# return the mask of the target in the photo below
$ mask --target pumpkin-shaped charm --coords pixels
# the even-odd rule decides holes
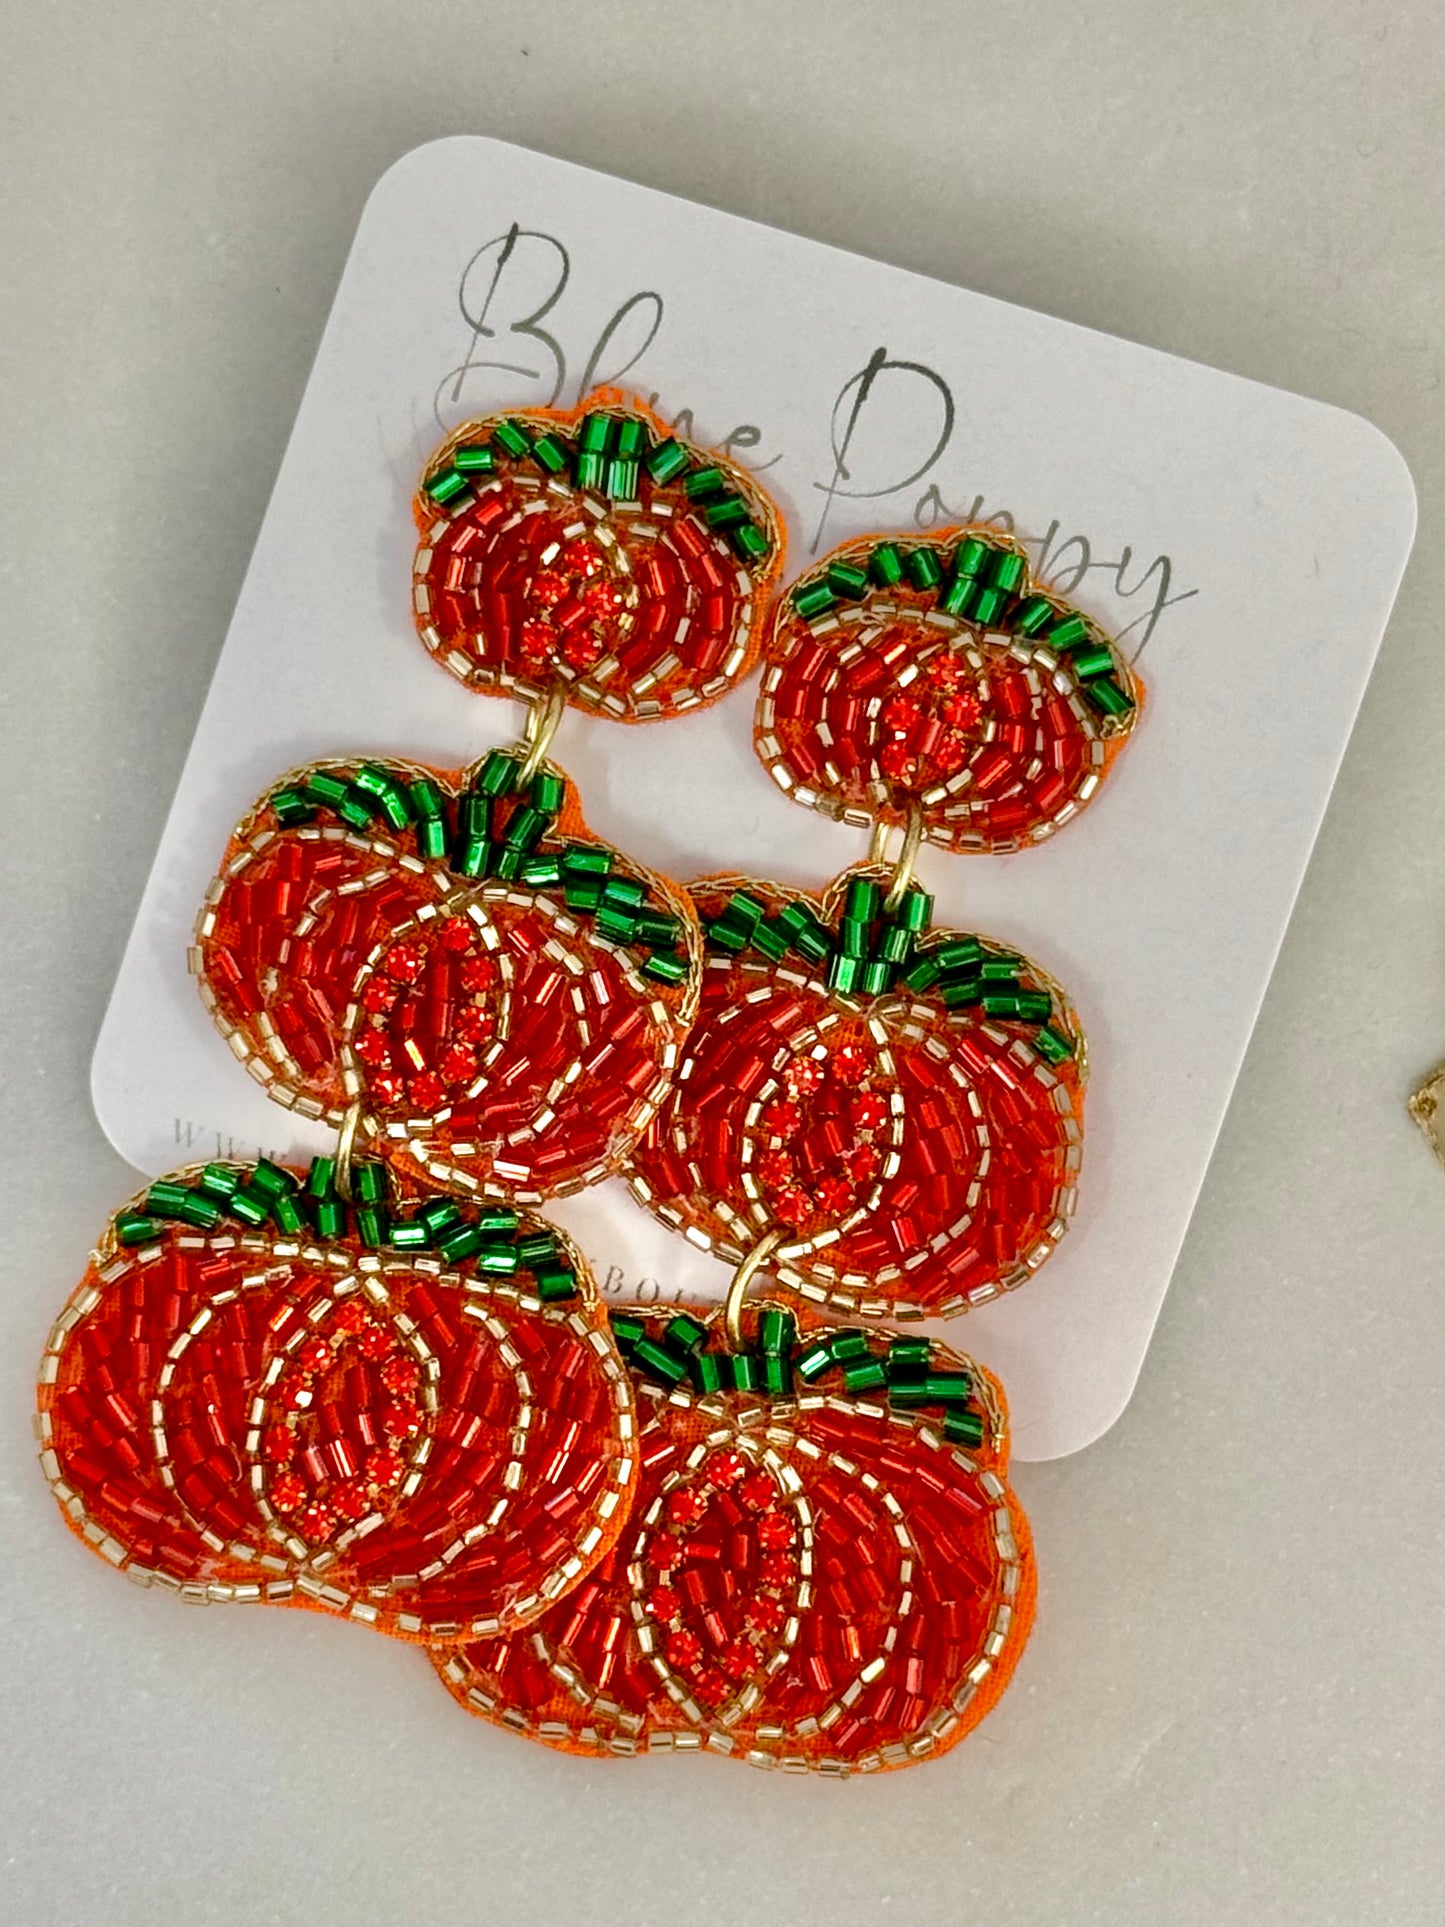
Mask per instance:
[[[603,1557],[621,1530],[637,1469],[634,1399],[584,1262],[561,1232],[517,1213],[435,1199],[393,1212],[380,1165],[353,1168],[355,1207],[339,1199],[330,1160],[318,1160],[307,1178],[272,1163],[206,1165],[158,1182],[113,1222],[51,1334],[42,1367],[38,1422],[44,1467],[71,1529],[126,1575],[200,1601],[256,1601],[314,1607],[420,1642],[502,1633],[539,1615]]]
[[[525,1203],[567,1193],[618,1169],[664,1096],[696,1001],[700,967],[699,933],[686,894],[585,833],[566,779],[548,764],[519,787],[519,758],[499,750],[469,777],[451,777],[400,762],[336,763],[296,773],[263,799],[235,832],[198,924],[191,961],[207,1006],[236,1054],[277,1100],[340,1125],[354,1112],[358,1142],[411,1179]]]
[[[896,1767],[943,1752],[979,1721],[1005,1687],[1031,1629],[1035,1588],[1028,1524],[1007,1485],[1006,1413],[998,1385],[975,1363],[927,1340],[887,1339],[794,1316],[773,1306],[745,1307],[742,1348],[727,1345],[720,1317],[615,1308],[613,1329],[637,1379],[642,1470],[624,1537],[572,1594],[520,1633],[432,1654],[445,1683],[469,1711],[567,1750],[602,1755],[708,1749],[755,1764],[839,1775]]]
[[[414,562],[413,606],[422,643],[446,669],[473,688],[536,698],[560,687],[571,704],[598,715],[635,722],[667,717],[712,702],[745,675],[756,657],[770,589],[781,571],[783,539],[778,515],[764,493],[735,463],[675,436],[647,410],[602,391],[571,412],[535,411],[468,422],[453,433],[429,461],[414,506],[421,541]]]
[[[669,1096],[634,1155],[629,1175],[635,1194],[665,1222],[736,1263],[771,1233],[779,1236],[772,1260],[780,1279],[802,1295],[856,1315],[908,1318],[955,1315],[1020,1284],[1037,1269],[1062,1236],[1074,1207],[1081,1150],[1085,1055],[1079,1019],[1060,987],[1034,963],[986,938],[928,928],[932,900],[909,889],[889,913],[884,882],[862,871],[840,879],[820,901],[771,885],[714,880],[691,886],[709,950],[700,1006]]]
[[[796,801],[860,826],[905,823],[916,813],[924,838],[952,851],[998,853],[1024,848],[1054,833],[1093,798],[1139,715],[1143,687],[1117,646],[1087,617],[1033,581],[1022,549],[991,530],[960,527],[922,539],[849,541],[808,572],[775,605],[756,717],[757,752],[777,783]]]

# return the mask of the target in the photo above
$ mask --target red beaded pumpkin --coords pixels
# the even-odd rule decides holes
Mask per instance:
[[[546,765],[519,791],[517,757],[496,751],[470,780],[398,762],[336,763],[298,773],[267,796],[237,829],[199,920],[192,960],[206,1004],[237,1055],[278,1101],[339,1124],[358,1106],[358,1139],[411,1178],[528,1203],[572,1191],[617,1169],[661,1102],[696,1002],[700,951],[695,921],[685,893],[586,834],[562,775]]]
[[[1094,796],[1138,717],[1143,687],[1117,646],[1085,616],[1033,581],[1022,549],[985,528],[939,530],[926,540],[851,540],[806,574],[775,604],[756,716],[757,752],[779,786],[795,800],[856,825],[903,824],[915,811],[926,839],[954,851],[999,853],[1027,847],[1056,832]]]
[[[470,1642],[431,1657],[460,1703],[496,1723],[570,1751],[604,1756],[705,1749],[760,1765],[837,1774],[883,1770],[942,1753],[979,1721],[1005,1687],[1030,1632],[1036,1590],[1027,1521],[1007,1485],[1006,1413],[997,1383],[973,1362],[925,1340],[885,1340],[807,1320],[800,1338],[788,1313],[746,1308],[743,1351],[720,1345],[719,1322],[635,1307],[613,1312],[614,1330],[637,1379],[642,1470],[626,1534],[583,1583],[529,1627],[507,1638]]]
[[[465,423],[431,457],[413,506],[421,539],[414,562],[414,611],[422,643],[446,669],[473,688],[539,698],[559,687],[570,703],[595,714],[635,723],[670,716],[714,701],[746,674],[756,657],[768,596],[782,569],[783,537],[779,517],[764,493],[741,468],[672,434],[649,410],[602,390],[572,411],[533,411]]]
[[[43,1464],[71,1530],[126,1575],[197,1601],[250,1601],[311,1607],[420,1642],[499,1634],[536,1617],[604,1556],[622,1528],[636,1469],[634,1401],[584,1261],[560,1232],[512,1212],[464,1211],[445,1199],[393,1216],[379,1200],[347,1210],[322,1159],[306,1184],[279,1165],[212,1165],[160,1181],[115,1220],[50,1336],[42,1367],[38,1421]]]
[[[907,1318],[954,1315],[1023,1283],[1055,1247],[1075,1206],[1086,1062],[1080,1021],[1062,990],[1039,966],[985,938],[926,929],[931,900],[910,890],[889,915],[882,883],[862,871],[839,880],[821,900],[770,885],[714,879],[691,887],[709,949],[700,1005],[670,1094],[633,1156],[628,1176],[637,1196],[665,1222],[736,1263],[771,1233],[780,1239],[770,1261],[782,1281],[805,1296],[854,1314]]]

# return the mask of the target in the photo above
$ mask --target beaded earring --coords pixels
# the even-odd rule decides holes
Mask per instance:
[[[236,1056],[279,1102],[338,1127],[336,1150],[302,1174],[268,1160],[191,1167],[158,1181],[117,1215],[52,1333],[42,1365],[38,1419],[43,1466],[71,1528],[127,1575],[195,1599],[295,1604],[338,1613],[423,1644],[504,1636],[544,1611],[612,1548],[636,1480],[635,1401],[588,1268],[571,1241],[523,1208],[618,1170],[663,1097],[697,998],[702,946],[688,898],[588,833],[570,784],[545,753],[566,702],[635,722],[687,710],[720,695],[756,656],[767,590],[782,564],[775,511],[744,475],[603,398],[584,414],[508,418],[459,430],[430,463],[419,492],[415,608],[425,644],[470,685],[531,698],[524,743],[458,775],[391,760],[328,761],[284,777],[238,827],[203,907],[190,960],[208,1008]]]
[[[1068,1219],[1081,1128],[1084,1040],[1066,996],[1038,967],[987,939],[936,931],[911,869],[922,836],[967,849],[1037,839],[1089,799],[1138,700],[1137,684],[1083,619],[1031,585],[1017,551],[971,530],[936,544],[847,545],[769,609],[783,554],[777,513],[745,473],[606,393],[579,407],[467,423],[429,461],[418,495],[413,607],[423,645],[468,686],[529,702],[522,743],[458,774],[393,760],[327,761],[284,777],[239,825],[201,912],[191,961],[208,1008],[236,1055],[279,1102],[337,1127],[336,1151],[301,1174],[264,1160],[176,1172],[119,1213],[50,1339],[39,1398],[43,1462],[72,1527],[116,1565],[191,1598],[264,1600],[338,1612],[424,1645],[444,1684],[468,1710],[572,1752],[702,1751],[834,1775],[902,1766],[955,1744],[1003,1691],[1033,1621],[1034,1573],[1027,1524],[1008,1487],[1004,1397],[987,1371],[945,1346],[830,1323],[788,1293],[869,1318],[961,1309],[1014,1283],[1040,1262]],[[546,753],[565,706],[634,723],[713,702],[745,674],[767,639],[758,749],[785,789],[875,832],[869,859],[818,896],[730,878],[681,890],[589,834],[571,784]],[[606,1315],[578,1250],[529,1208],[618,1171],[664,1220],[736,1262],[727,1305],[697,1316],[622,1304]],[[885,863],[887,827],[903,824],[902,854]]]
[[[701,1001],[670,1096],[636,1151],[629,1176],[637,1197],[667,1223],[736,1264],[765,1243],[772,1272],[789,1290],[852,1315],[904,1319],[960,1313],[1026,1281],[1060,1241],[1075,1205],[1087,1063],[1083,1027],[1063,988],[1037,963],[987,936],[932,927],[932,899],[911,880],[922,839],[965,854],[1016,851],[1055,833],[1095,795],[1138,715],[1143,690],[1117,648],[1087,617],[1032,581],[1022,549],[993,532],[966,527],[923,540],[850,541],[805,575],[774,608],[756,714],[757,754],[788,796],[873,833],[868,859],[816,895],[732,876],[691,885],[708,952]],[[886,863],[886,838],[901,826],[901,851]]]

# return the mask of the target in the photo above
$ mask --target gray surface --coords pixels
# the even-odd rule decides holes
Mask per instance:
[[[1403,1094],[1445,1049],[1445,667],[1441,658],[1441,44],[1435,7],[1036,5],[1026,10],[866,6],[457,5],[8,5],[3,93],[7,191],[0,205],[5,771],[4,1139],[10,1164],[0,1383],[6,1549],[0,1568],[0,1906],[18,1923],[503,1921],[1045,1923],[1425,1923],[1441,1918],[1445,1183],[1403,1114]],[[1081,1456],[1021,1473],[1045,1574],[1041,1624],[1012,1693],[973,1741],[946,1762],[844,1789],[706,1764],[581,1767],[468,1722],[386,1641],[281,1614],[192,1613],[123,1585],[64,1536],[28,1455],[29,1379],[47,1322],[128,1177],[87,1107],[86,1065],[109,985],[360,205],[386,163],[424,138],[489,131],[1361,410],[1405,450],[1422,493],[1421,539],[1136,1400],[1115,1431]]]

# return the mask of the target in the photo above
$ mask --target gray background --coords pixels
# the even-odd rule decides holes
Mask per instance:
[[[1437,6],[1036,4],[1016,11],[965,5],[369,4],[5,4],[0,222],[0,685],[6,740],[0,1100],[8,1165],[0,1382],[1,1905],[16,1922],[766,1922],[1051,1923],[1427,1923],[1445,1912],[1442,1693],[1445,1187],[1402,1103],[1445,1046],[1445,667],[1442,655],[1442,39]],[[30,1379],[47,1323],[130,1176],[90,1116],[86,1066],[107,993],[359,210],[376,175],[413,144],[464,130],[496,134],[1359,410],[1400,444],[1421,488],[1421,537],[1137,1396],[1117,1428],[1081,1456],[1020,1472],[1045,1574],[1040,1626],[1010,1696],[946,1762],[842,1788],[704,1763],[579,1766],[461,1718],[409,1652],[345,1628],[280,1613],[194,1613],[122,1585],[64,1535],[29,1455]]]

